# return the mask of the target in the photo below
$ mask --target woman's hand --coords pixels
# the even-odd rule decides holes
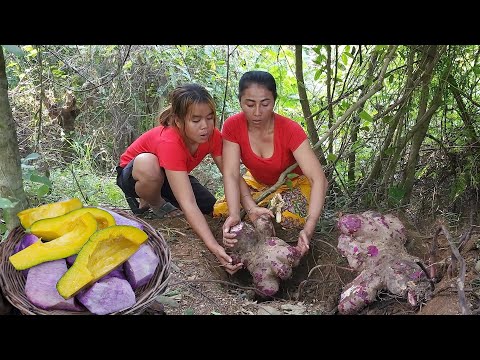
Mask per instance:
[[[253,224],[261,215],[266,214],[272,218],[274,217],[274,215],[272,211],[270,209],[259,206],[254,206],[254,207],[250,209],[248,213],[249,217]]]
[[[223,227],[222,226],[223,234],[223,243],[225,247],[229,247],[230,248],[234,246],[237,243],[236,234],[230,232],[231,227],[232,227],[239,224],[241,220],[239,216],[230,215],[225,221]]]
[[[220,263],[230,275],[232,275],[236,272],[243,267],[243,263],[239,263],[234,265],[233,266],[231,257],[226,253],[224,248],[220,246],[218,246],[214,253],[217,259]]]
[[[309,250],[309,245],[311,236],[308,236],[306,231],[303,229],[302,229],[299,234],[297,246],[297,248],[300,252],[302,258]]]

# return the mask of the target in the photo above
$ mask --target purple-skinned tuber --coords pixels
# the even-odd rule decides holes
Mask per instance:
[[[390,214],[383,215],[373,211],[367,211],[360,214],[348,214],[341,217],[338,221],[337,226],[340,231],[338,242],[338,249],[342,255],[346,257],[350,266],[361,273],[353,281],[346,285],[341,295],[338,309],[340,314],[355,314],[374,301],[379,290],[387,290],[393,294],[407,299],[410,305],[415,306],[421,301],[431,296],[431,285],[429,280],[420,265],[420,260],[407,253],[404,245],[406,241],[406,231],[404,226],[398,218]]]
[[[247,223],[243,222],[231,228],[230,232],[235,233],[237,241],[236,245],[232,249],[231,255],[234,264],[242,262],[253,277],[253,281],[257,294],[263,297],[272,296],[279,290],[280,281],[287,279],[292,275],[292,268],[298,265],[300,258],[300,253],[296,247],[288,245],[285,241],[275,236],[274,231],[273,224],[269,216],[263,215],[256,220],[254,227]]]

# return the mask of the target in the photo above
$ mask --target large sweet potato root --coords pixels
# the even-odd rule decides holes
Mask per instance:
[[[361,214],[350,214],[342,216],[338,221],[337,225],[341,233],[338,240],[338,248],[342,255],[346,257],[350,266],[361,273],[350,283],[346,285],[339,302],[338,309],[341,314],[352,314],[356,313],[375,300],[378,291],[385,289],[398,296],[407,298],[409,303],[414,306],[424,299],[428,299],[431,295],[431,285],[429,280],[419,264],[421,264],[420,260],[408,254],[404,246],[406,239],[406,229],[398,218],[391,214],[383,215],[372,211],[368,211]]]
[[[254,227],[247,223],[243,222],[231,228],[231,232],[236,233],[237,242],[231,253],[234,263],[242,262],[252,275],[257,294],[264,297],[271,296],[278,292],[280,280],[284,280],[290,277],[292,273],[292,268],[298,265],[300,258],[300,253],[297,248],[289,245],[283,240],[275,236],[272,220],[267,216],[262,216],[256,220]]]

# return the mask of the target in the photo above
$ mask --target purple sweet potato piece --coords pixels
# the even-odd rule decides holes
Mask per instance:
[[[72,255],[66,258],[66,262],[68,267],[72,266],[75,261],[75,260],[77,256],[77,254],[73,254],[75,255]]]
[[[36,242],[40,240],[38,237],[32,234],[25,234],[19,242],[15,245],[13,253],[14,254],[22,250]],[[21,271],[25,278],[26,277],[27,277],[29,268]]]
[[[111,277],[107,279],[102,279],[98,281],[88,289],[76,295],[76,298],[93,314],[103,315],[122,310],[134,305],[136,301],[134,292],[127,280],[115,277]]]
[[[19,242],[15,245],[13,253],[14,254],[22,250],[36,242],[40,240],[38,237],[32,234],[25,234]]]
[[[75,302],[74,298],[66,300],[59,294],[56,288],[56,285],[58,281],[67,270],[67,267],[65,259],[58,259],[60,260],[51,261],[40,264],[30,268],[28,274],[25,286],[25,292],[26,296],[31,303],[40,308],[46,310],[59,310],[80,311],[84,311],[85,309]]]
[[[125,274],[123,270],[123,264],[121,265],[110,272],[101,278],[99,281],[101,280],[105,280],[114,277],[126,280],[126,278]]]
[[[134,290],[139,287],[145,284],[152,278],[157,267],[159,263],[159,258],[152,249],[150,245],[146,244],[142,244],[137,252],[134,253],[124,264],[124,269],[127,279]]]
[[[144,225],[139,222],[130,219],[116,213],[115,212],[105,208],[99,207],[97,208],[104,210],[108,212],[114,217],[116,225],[129,225],[134,226],[142,230],[144,229]]]

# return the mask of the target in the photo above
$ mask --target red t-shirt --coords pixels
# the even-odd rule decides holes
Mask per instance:
[[[245,114],[242,112],[232,116],[225,120],[222,130],[222,135],[224,139],[236,143],[240,146],[240,152],[241,160],[256,180],[266,185],[272,185],[276,183],[281,173],[296,161],[292,154],[307,137],[306,133],[299,124],[292,120],[274,113],[274,151],[272,157],[268,158],[261,158],[254,153],[251,148],[248,135],[247,120]],[[298,165],[293,171],[299,175],[303,174]]]
[[[188,174],[200,163],[207,154],[211,154],[212,158],[222,155],[222,139],[220,131],[216,128],[207,142],[199,145],[196,153],[192,156],[185,144],[178,130],[174,127],[157,126],[138,137],[126,150],[120,157],[120,166],[124,167],[139,154],[144,153],[151,153],[156,155],[162,168],[175,171],[187,171]]]

